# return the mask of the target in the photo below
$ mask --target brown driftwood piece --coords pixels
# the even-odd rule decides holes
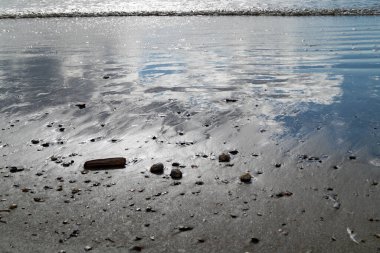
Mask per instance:
[[[84,169],[90,170],[105,169],[124,168],[126,163],[126,159],[122,157],[118,157],[114,158],[99,159],[87,161],[84,164]]]

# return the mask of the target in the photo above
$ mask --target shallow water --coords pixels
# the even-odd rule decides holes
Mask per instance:
[[[7,225],[0,224],[0,248],[25,252],[36,251],[55,252],[62,249],[74,252],[93,241],[99,253],[111,248],[118,252],[130,247],[136,235],[144,234],[143,244],[146,252],[175,252],[179,249],[214,252],[244,252],[258,249],[262,252],[272,252],[280,248],[285,252],[350,252],[375,252],[377,248],[378,191],[380,148],[380,17],[120,17],[116,18],[76,18],[1,20],[0,45],[0,172],[0,197],[9,199],[1,203],[5,209],[11,200],[23,207],[5,217]],[[79,173],[85,160],[113,156],[127,156],[128,162],[126,170],[85,174]],[[167,171],[177,161],[184,165],[181,185],[174,187],[170,178],[152,175],[147,171],[153,162],[164,162]],[[194,230],[188,232],[192,238],[207,237],[204,247],[176,232],[175,225],[194,225]],[[223,166],[214,159],[218,154],[227,150],[239,150],[232,158],[233,166]],[[248,170],[256,177],[251,185],[239,185],[239,176]],[[83,231],[78,237],[57,245],[59,239],[66,239],[74,228],[75,223]],[[58,177],[64,178],[63,192],[45,190],[44,185],[56,186]],[[355,244],[348,238],[347,227],[354,230],[365,243]],[[25,171],[9,175],[7,166],[24,166]],[[279,199],[273,197],[278,191],[292,191],[292,197]],[[158,211],[154,213],[136,211],[136,207],[153,206]],[[52,155],[66,161],[75,161],[66,167],[53,161]],[[69,198],[72,187],[83,189],[82,194]],[[259,236],[262,242],[254,246],[248,241],[251,236]],[[103,182],[99,188],[94,188],[84,180]],[[33,196],[43,196],[47,203],[34,203]],[[34,194],[19,191],[23,187],[33,188]],[[63,227],[61,222],[70,217],[72,224]],[[102,243],[110,236],[115,244]],[[85,103],[87,108],[80,109],[75,105]],[[201,186],[193,184],[199,180],[206,182]],[[341,206],[339,210],[333,206],[337,200]],[[40,144],[32,144],[31,139],[40,140]],[[94,242],[93,237],[101,238],[101,243]],[[141,225],[147,222],[151,224],[149,228]],[[232,219],[230,213],[240,214]]]

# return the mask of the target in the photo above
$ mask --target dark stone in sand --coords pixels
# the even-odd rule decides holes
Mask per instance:
[[[134,246],[130,248],[130,252],[131,251],[141,252],[143,249],[143,247],[142,246]]]
[[[50,144],[48,143],[44,143],[40,145],[43,147],[49,147]]]
[[[193,229],[193,227],[189,226],[180,226],[179,225],[178,230],[182,232],[189,231]]]
[[[64,132],[65,130],[65,128],[61,127],[63,128],[59,128],[59,130],[60,132]]]
[[[9,207],[10,210],[15,209],[19,206],[16,204],[11,204]]]
[[[126,163],[126,158],[121,157],[118,157],[114,158],[98,159],[94,160],[86,161],[84,165],[84,169],[87,170],[107,169],[124,168]]]
[[[229,151],[230,154],[235,155],[239,153],[237,150],[233,150]]]
[[[39,144],[40,141],[36,139],[34,139],[30,141],[32,142],[30,143],[35,144]]]
[[[20,168],[13,166],[11,167],[10,167],[9,171],[12,173],[20,172],[24,170],[24,168]]]
[[[356,156],[352,155],[350,155],[349,158],[351,160],[356,160]]]
[[[256,244],[257,244],[261,241],[257,238],[251,238],[251,243]]]
[[[111,77],[107,75],[105,75],[104,77],[103,75],[103,79],[109,79]]]
[[[227,103],[231,103],[239,101],[237,99],[228,98],[225,100]]]
[[[150,169],[150,172],[154,174],[162,174],[164,171],[164,165],[161,163],[155,163],[157,164],[153,164]]]
[[[172,169],[170,173],[171,178],[174,179],[181,179],[182,177],[182,172],[178,169]]]
[[[219,162],[230,162],[231,158],[229,154],[221,153],[223,154],[219,155]]]
[[[90,246],[85,246],[84,250],[87,251],[88,251],[92,250],[92,247]]]
[[[82,103],[84,104],[78,104],[74,105],[76,106],[80,109],[82,109],[86,108],[86,104]]]
[[[172,165],[174,167],[179,167],[180,165],[181,164],[177,162],[173,162]]]
[[[284,196],[288,197],[293,195],[293,193],[288,191],[283,191],[285,192],[280,192],[275,195],[277,198],[286,197]]]
[[[276,168],[280,168],[281,166],[282,165],[278,163],[276,164],[275,165]]]
[[[244,174],[240,176],[240,181],[246,183],[250,183],[252,178],[251,174],[249,173],[244,173]]]
[[[35,202],[44,202],[45,200],[44,199],[39,197],[34,197],[36,198],[33,198]]]
[[[195,184],[198,185],[203,185],[205,183],[202,181],[196,181]]]
[[[74,163],[74,162],[72,159],[70,162],[66,162],[62,163],[63,168],[64,167],[68,167]]]

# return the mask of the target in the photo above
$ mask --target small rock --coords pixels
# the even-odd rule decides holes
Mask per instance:
[[[205,241],[205,239],[201,238],[199,238],[197,239],[198,243],[204,243]]]
[[[230,162],[231,158],[229,154],[221,153],[223,154],[219,155],[219,162]]]
[[[257,244],[261,241],[257,238],[253,237],[253,239],[252,237],[250,242],[254,244]]]
[[[278,163],[276,164],[275,165],[276,168],[280,168],[281,166],[282,165]]]
[[[35,202],[44,202],[45,200],[44,199],[39,197],[34,197],[36,198],[33,198]]]
[[[351,160],[356,160],[356,156],[352,155],[350,155],[349,158]]]
[[[196,181],[195,184],[198,185],[203,185],[205,183],[202,181]]]
[[[9,209],[13,210],[11,209],[15,209],[19,206],[16,204],[11,204],[9,207]]]
[[[91,246],[85,246],[84,250],[87,251],[89,251],[93,249]]]
[[[40,141],[36,139],[34,139],[30,141],[32,142],[30,143],[35,144],[39,144]]]
[[[236,99],[230,98],[226,98],[228,99],[225,99],[226,103],[233,103],[239,101]]]
[[[140,252],[144,249],[143,248],[142,246],[134,246],[130,248],[130,251],[135,251]]]
[[[182,232],[189,231],[193,229],[193,227],[189,226],[180,226],[179,225],[178,230]]]
[[[171,178],[174,179],[181,179],[182,177],[182,172],[178,169],[172,169],[170,173]]]
[[[229,151],[230,154],[235,155],[239,153],[237,150],[233,150]]]
[[[275,195],[277,198],[286,197],[284,196],[288,197],[293,195],[293,193],[288,191],[283,191],[285,192],[280,192]]]
[[[161,163],[156,163],[158,164],[153,164],[150,169],[150,172],[154,174],[162,174],[164,171],[164,165]]]
[[[174,167],[179,167],[180,165],[181,164],[177,162],[173,162],[172,165]]]
[[[246,183],[250,183],[252,178],[251,174],[247,172],[240,176],[240,181]]]
[[[76,106],[80,109],[82,109],[86,108],[86,104],[82,103],[84,104],[78,104],[74,105]]]
[[[11,167],[10,167],[9,171],[12,173],[20,172],[24,170],[24,168],[20,168],[13,166]]]

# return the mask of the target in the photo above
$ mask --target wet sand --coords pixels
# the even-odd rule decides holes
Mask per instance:
[[[379,252],[380,214],[379,182],[380,178],[380,75],[380,17],[135,17],[121,18],[41,19],[1,20],[0,49],[0,243],[1,252],[125,252],[131,251],[154,252]],[[84,161],[109,157],[126,157],[126,167],[122,169],[83,171]],[[163,163],[165,167],[163,175],[152,174],[149,170],[154,163]],[[173,168],[179,168],[183,174],[180,180],[171,179],[170,173]],[[251,183],[244,183],[238,178],[248,171],[253,177]],[[231,158],[230,162],[220,163],[217,156],[227,152]]]

